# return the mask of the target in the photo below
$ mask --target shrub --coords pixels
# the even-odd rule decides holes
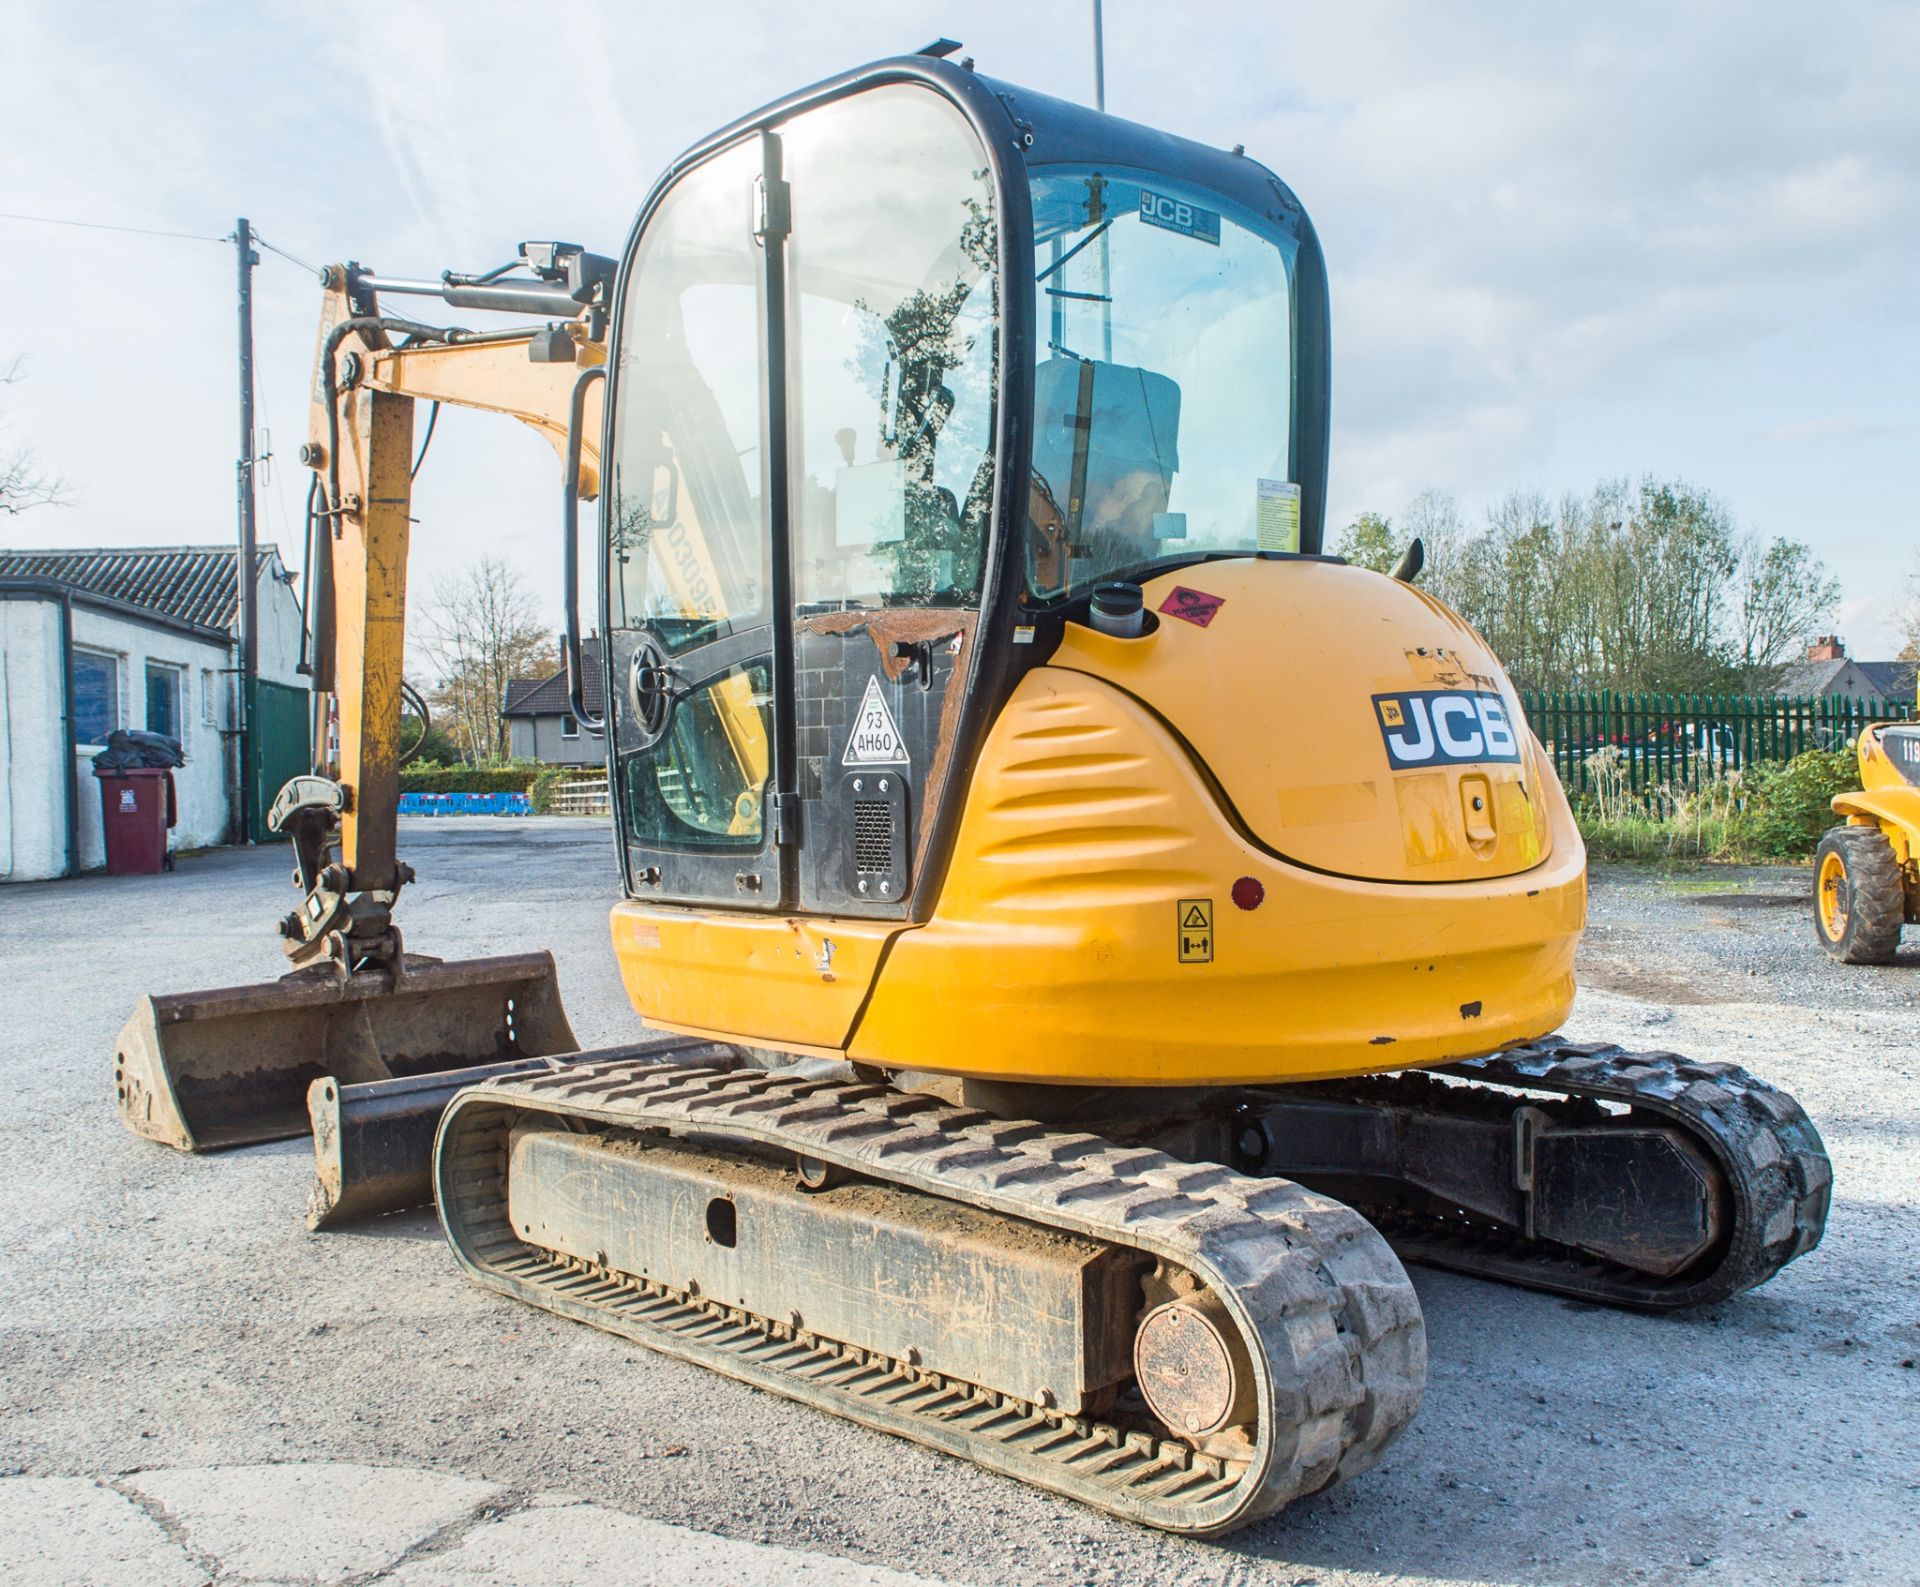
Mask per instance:
[[[529,790],[532,806],[536,813],[544,814],[551,813],[555,792],[574,774],[572,768],[551,766],[541,769],[533,779]]]
[[[1804,859],[1810,856],[1824,831],[1837,822],[1829,804],[1834,795],[1860,788],[1855,750],[1851,744],[1835,750],[1809,749],[1786,763],[1759,763],[1747,769],[1747,796],[1729,831],[1727,847],[1732,855],[1760,859]]]

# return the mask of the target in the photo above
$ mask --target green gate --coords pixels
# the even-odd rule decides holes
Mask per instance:
[[[257,678],[251,685],[248,716],[252,731],[252,766],[247,781],[249,830],[255,842],[280,840],[280,835],[268,832],[265,818],[277,793],[288,780],[311,771],[311,690]]]

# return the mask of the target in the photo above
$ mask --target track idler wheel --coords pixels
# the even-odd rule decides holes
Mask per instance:
[[[1193,1275],[1177,1270],[1170,1274],[1160,1270],[1146,1282],[1149,1303],[1135,1334],[1133,1357],[1137,1387],[1150,1410],[1172,1434],[1200,1450],[1229,1457],[1247,1450],[1257,1407],[1257,1379],[1241,1334],[1220,1299],[1205,1290]]]

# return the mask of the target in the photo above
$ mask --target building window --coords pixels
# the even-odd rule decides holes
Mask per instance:
[[[576,718],[571,714],[562,714],[560,732],[562,740],[578,739],[579,735],[579,724]]]
[[[101,745],[119,724],[119,660],[117,656],[75,648],[72,658],[74,688],[73,715],[76,740],[81,744]]]
[[[174,666],[149,662],[145,668],[146,690],[146,727],[149,732],[166,735],[178,741],[183,739],[182,669]]]

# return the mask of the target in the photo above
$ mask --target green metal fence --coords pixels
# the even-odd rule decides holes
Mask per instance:
[[[1601,691],[1524,691],[1520,697],[1531,728],[1545,746],[1568,793],[1575,797],[1594,791],[1602,774],[1639,799],[1661,791],[1694,791],[1715,778],[1755,762],[1788,760],[1809,748],[1841,748],[1870,722],[1913,717],[1913,701],[1852,697],[1721,696]]]

